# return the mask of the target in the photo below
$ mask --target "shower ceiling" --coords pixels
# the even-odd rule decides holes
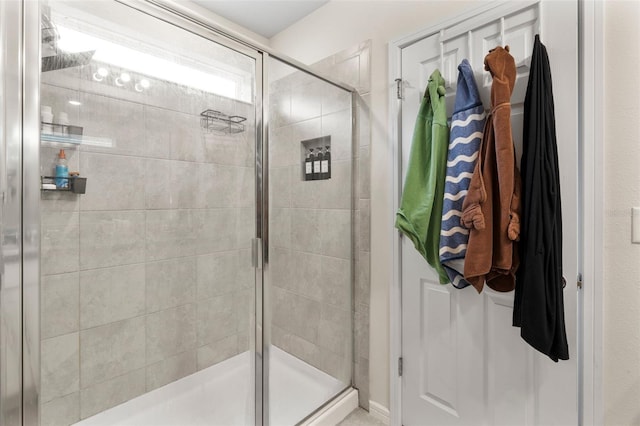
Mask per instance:
[[[207,0],[194,0],[195,3],[223,17],[267,38],[272,37],[328,2],[329,0]]]

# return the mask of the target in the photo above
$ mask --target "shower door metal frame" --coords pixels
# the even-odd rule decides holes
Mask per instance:
[[[22,112],[19,107],[22,103],[22,72],[24,64],[22,59],[23,43],[22,3],[18,1],[6,1],[0,3],[0,423],[12,426],[22,424],[23,387],[22,382],[23,333],[22,284],[21,260],[22,252],[20,221],[21,200],[17,198],[20,194],[21,171],[20,150],[22,134]]]
[[[41,57],[40,1],[23,1],[23,49],[22,58],[24,62],[23,81],[22,125],[22,241],[23,245],[22,260],[23,338],[23,365],[22,369],[23,385],[23,425],[39,425],[40,355],[40,246],[41,242],[40,223],[40,72]]]
[[[39,42],[39,7],[38,3],[13,0],[0,3],[0,105],[0,230],[1,236],[0,259],[0,347],[0,423],[8,426],[38,424],[39,354],[39,253],[40,245],[39,222],[39,167],[38,163],[39,141],[39,121],[38,106],[32,98],[39,83]]]

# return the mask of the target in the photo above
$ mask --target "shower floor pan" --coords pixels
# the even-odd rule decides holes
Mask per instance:
[[[250,414],[254,405],[254,394],[251,381],[250,356],[248,351],[220,363],[142,395],[117,406],[76,423],[80,426],[179,426],[207,425],[212,426],[245,426],[253,424]],[[271,346],[270,399],[271,426],[293,426],[334,396],[347,387],[338,380],[276,347]]]

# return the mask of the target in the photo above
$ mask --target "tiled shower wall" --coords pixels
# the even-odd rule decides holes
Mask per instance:
[[[271,220],[269,265],[272,279],[272,343],[297,357],[348,384],[350,380],[351,340],[350,302],[351,280],[351,185],[352,167],[351,136],[351,95],[303,72],[294,72],[271,84],[270,103],[270,174]],[[320,137],[331,136],[331,180],[304,181],[302,174],[303,151],[301,141]]]
[[[272,210],[271,256],[274,290],[272,341],[275,345],[343,381],[349,383],[349,364],[352,358],[350,329],[352,317],[354,321],[354,356],[355,385],[359,389],[361,406],[368,408],[369,300],[369,111],[370,71],[369,66],[370,42],[365,43],[330,57],[313,66],[317,70],[352,85],[358,90],[356,104],[350,109],[350,96],[342,91],[297,71],[271,84],[270,158]],[[326,181],[303,182],[302,177],[300,141],[331,135],[332,177]],[[356,117],[356,138],[351,145],[352,130],[351,121],[352,112]],[[353,304],[350,297],[353,285],[354,295]]]
[[[94,70],[90,65],[84,69],[58,71],[42,74],[42,105],[50,105],[55,112],[68,111],[71,124],[84,126],[84,143],[66,150],[70,171],[78,171],[87,178],[86,194],[42,193],[42,331],[41,394],[43,426],[69,424],[219,362],[249,348],[254,273],[250,263],[249,246],[254,230],[254,106],[156,80],[144,95],[91,81]],[[200,128],[199,113],[207,108],[248,117],[247,131],[235,135],[221,136],[206,134]],[[59,146],[50,142],[41,149],[42,175],[52,174]],[[83,103],[78,108],[67,104],[72,99]]]

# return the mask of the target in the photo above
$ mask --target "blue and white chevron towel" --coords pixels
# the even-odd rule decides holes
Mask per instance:
[[[460,221],[463,203],[468,190],[478,153],[485,123],[485,113],[469,62],[465,58],[458,67],[459,72],[454,110],[452,117],[448,155],[439,253],[441,262],[445,269],[453,285],[458,288],[464,288],[470,284],[463,278],[464,268],[464,258],[466,254],[469,231],[461,226]]]

